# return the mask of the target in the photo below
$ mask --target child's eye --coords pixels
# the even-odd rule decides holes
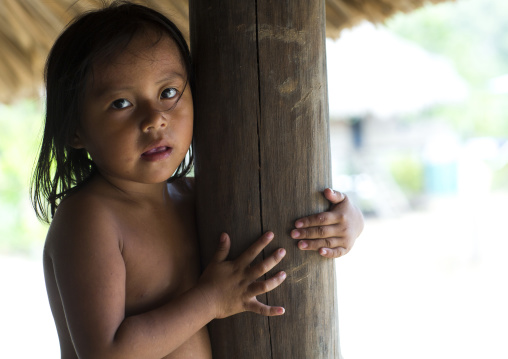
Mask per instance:
[[[128,107],[132,105],[128,100],[124,99],[119,99],[114,101],[113,101],[111,105],[113,109],[123,109]]]
[[[160,97],[162,98],[160,99],[170,99],[175,98],[178,92],[175,88],[167,88],[163,90]]]

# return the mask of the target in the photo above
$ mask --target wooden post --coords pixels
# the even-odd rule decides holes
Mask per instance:
[[[296,218],[328,209],[321,192],[327,186],[331,186],[325,48],[325,0],[290,0],[190,0],[191,49],[195,65],[197,84],[194,95],[195,107],[195,166],[198,223],[203,262],[207,263],[214,252],[221,232],[228,232],[232,239],[231,257],[236,257],[264,232],[270,230],[275,233],[275,239],[265,251],[265,257],[278,247],[287,248],[286,258],[274,271],[284,270],[289,274],[282,286],[258,299],[272,305],[283,305],[286,309],[285,316],[268,318],[246,312],[226,319],[213,321],[209,327],[215,358],[285,358],[298,359],[339,358],[339,349],[334,261],[320,257],[317,253],[299,251],[289,233]]]

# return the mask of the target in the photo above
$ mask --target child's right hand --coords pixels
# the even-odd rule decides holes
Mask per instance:
[[[221,235],[218,248],[212,259],[199,280],[199,284],[210,305],[215,306],[216,310],[215,318],[224,318],[245,311],[250,311],[267,316],[284,315],[284,308],[266,305],[258,301],[256,296],[272,290],[281,284],[286,277],[286,273],[282,271],[268,279],[260,281],[256,280],[269,271],[282,260],[286,253],[282,247],[267,258],[258,263],[251,265],[255,258],[275,236],[272,232],[267,232],[236,259],[232,261],[226,261],[230,248],[230,238],[225,232]]]

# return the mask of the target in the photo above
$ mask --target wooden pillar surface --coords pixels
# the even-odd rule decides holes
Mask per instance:
[[[275,233],[275,238],[263,255],[268,256],[275,248],[284,247],[287,251],[286,257],[273,271],[285,270],[289,275],[280,288],[258,298],[265,303],[285,306],[286,314],[280,317],[264,317],[250,313],[243,313],[226,319],[213,321],[209,327],[215,358],[286,358],[297,359],[339,358],[339,351],[334,261],[320,257],[317,253],[300,251],[289,234],[296,218],[326,210],[328,206],[321,193],[324,188],[331,185],[326,81],[324,0],[256,0],[190,0],[191,50],[195,66],[196,81],[195,102],[195,166],[198,224],[203,262],[207,263],[214,252],[221,232],[228,232],[232,239],[231,257],[236,257],[264,232],[270,230]]]

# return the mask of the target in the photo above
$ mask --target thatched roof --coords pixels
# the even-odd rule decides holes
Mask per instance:
[[[103,3],[111,0],[0,0],[0,102],[9,102],[22,98],[36,95],[40,88],[45,59],[50,48],[58,35],[69,21],[78,14],[90,9],[101,7]],[[326,0],[327,20],[327,37],[338,37],[342,29],[353,26],[364,20],[379,23],[399,11],[408,12],[428,3],[437,3],[448,0]],[[136,0],[168,15],[184,33],[188,33],[188,0]]]

